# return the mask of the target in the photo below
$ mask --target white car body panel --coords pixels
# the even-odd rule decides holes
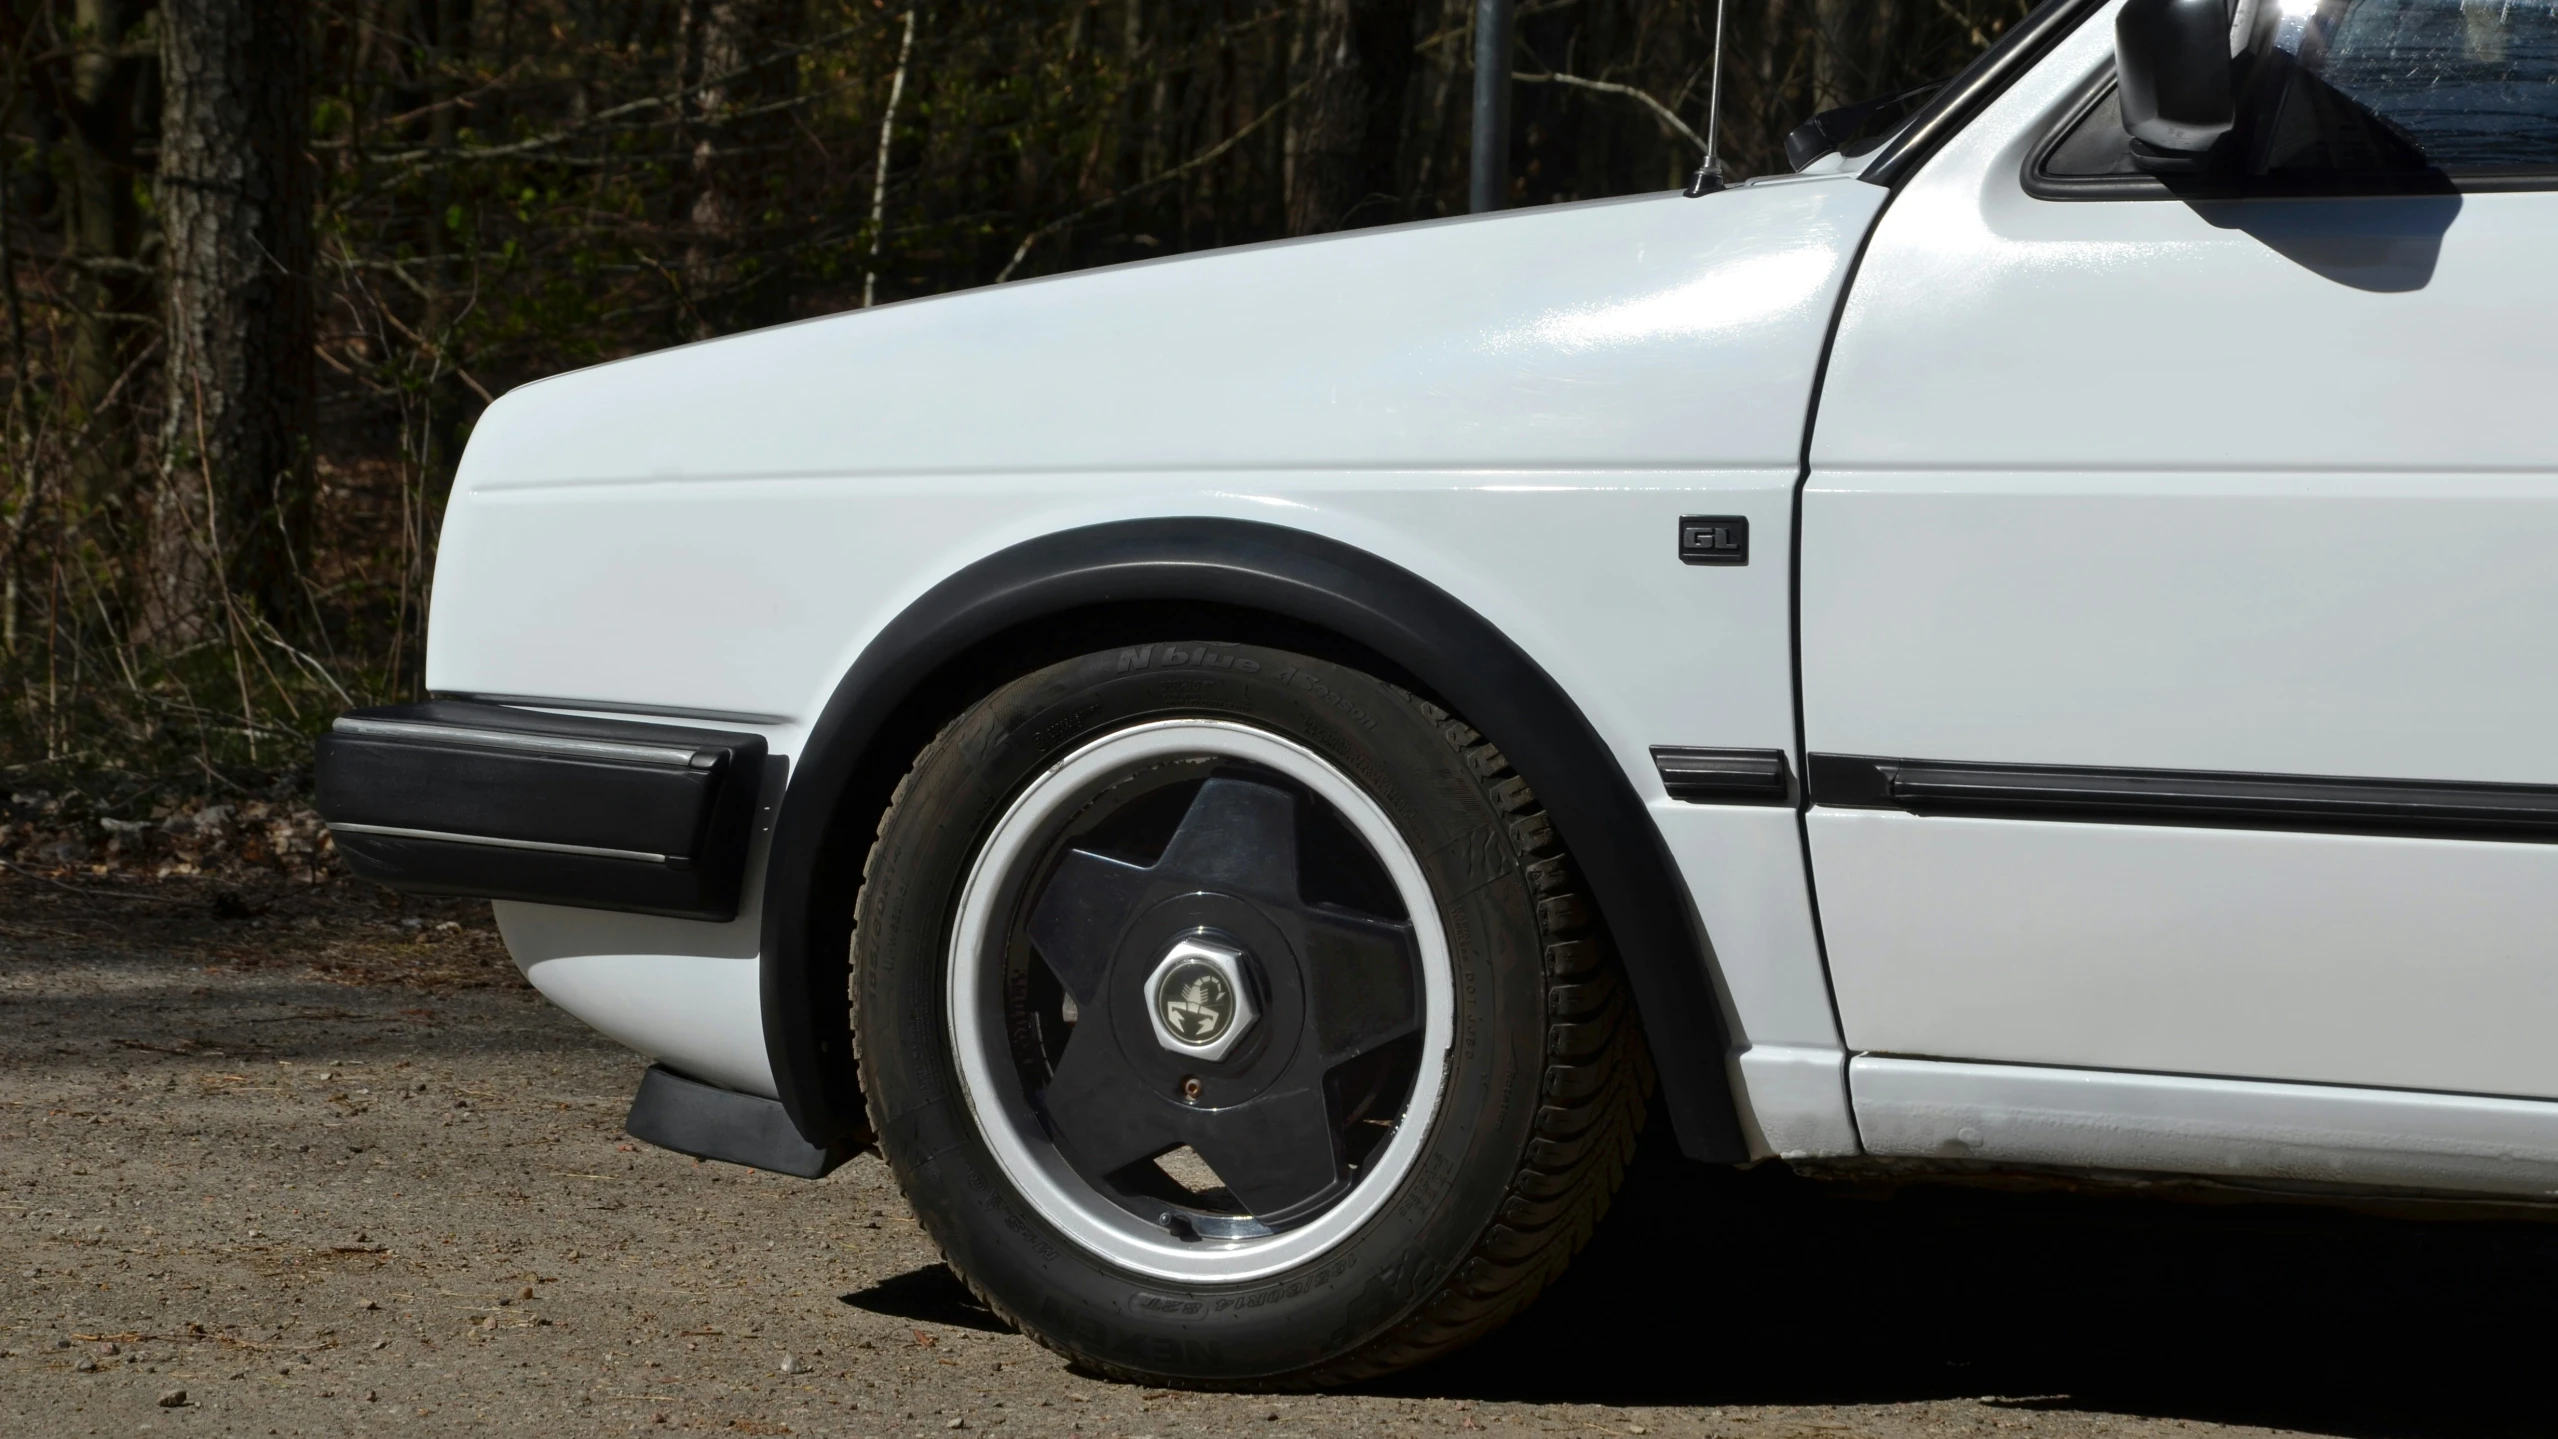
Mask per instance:
[[[2545,1200],[2558,1198],[2558,1105],[2485,1097],[1860,1056],[1850,1064],[1859,1126],[1873,1154],[2087,1170],[2190,1174],[2230,1180],[2454,1192]]]
[[[1844,1026],[1858,1051],[2076,1066],[2102,1055],[2102,1068],[2258,1078],[2528,1096],[2549,1093],[2548,1027],[2558,1008],[2558,967],[2547,960],[2558,925],[2558,846],[1848,812],[1816,812],[1812,838]]]
[[[1655,744],[1784,751],[1800,776],[1814,755],[2558,786],[2558,566],[2558,349],[2557,194],[2227,205],[2030,198],[2023,161],[2109,55],[2112,6],[2082,24],[1891,194],[1838,158],[1700,201],[1655,196],[1220,252],[917,302],[668,351],[523,387],[487,412],[461,466],[439,560],[427,664],[432,689],[563,710],[718,721],[799,759],[830,696],[887,625],[948,576],[1019,543],[1087,525],[1172,517],[1282,524],[1375,555],[1442,588],[1519,645],[1580,707],[1643,800],[1710,936],[1745,1136],[1757,1156],[1907,1159],[2558,1198],[2558,1058],[2541,1039],[2558,1013],[2558,844],[1675,802],[1653,768]],[[776,1096],[760,1022],[760,844],[738,919],[720,924],[501,903],[507,943],[544,993],[614,1037],[712,1085]],[[1702,512],[1750,519],[1749,566],[1686,567],[1670,552],[1676,519]]]
[[[1011,545],[1073,526],[1166,515],[1238,518],[1301,528],[1382,557],[1442,587],[1510,637],[1570,693],[1662,818],[1714,943],[1741,1073],[1779,1072],[1778,1110],[1748,1116],[1771,1153],[1853,1153],[1841,1048],[1814,942],[1793,814],[1662,801],[1652,744],[1794,748],[1788,554],[1804,421],[1822,343],[1850,257],[1886,194],[1839,176],[1750,186],[1701,203],[1660,196],[1253,248],[901,305],[653,355],[520,388],[492,407],[471,442],[446,525],[432,616],[428,678],[437,691],[529,698],[552,708],[725,714],[791,757],[840,679],[889,620],[951,572]],[[507,904],[501,922],[536,983],[616,1038],[719,1083],[771,1095],[772,1074],[735,1017],[753,1012],[757,923],[748,909],[727,926]],[[1698,569],[1675,561],[1677,518],[1699,512],[1749,516],[1760,564]]]
[[[766,1050],[755,959],[644,951],[652,936],[599,933],[581,922],[590,911],[499,901],[500,931],[527,978],[546,998],[606,1035],[684,1074],[722,1087],[773,1099],[779,1092]]]
[[[2091,22],[1936,157],[1880,222],[1848,301],[1824,391],[1804,507],[1802,637],[1808,750],[1963,761],[2453,781],[2557,782],[2558,430],[2547,422],[2558,381],[2558,276],[2548,263],[2558,195],[2528,192],[2191,206],[2174,200],[2042,201],[2023,192],[2023,162],[2051,119],[2108,59],[2111,25]],[[1852,1050],[2542,1097],[2558,1096],[2558,1055],[2539,1039],[2558,1016],[2558,846],[2287,832],[1968,819],[1815,808],[1808,823],[1843,1025]]]

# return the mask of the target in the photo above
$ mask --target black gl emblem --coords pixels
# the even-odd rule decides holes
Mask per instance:
[[[1745,516],[1689,516],[1680,520],[1679,555],[1683,562],[1694,565],[1747,565],[1749,556],[1749,522]]]

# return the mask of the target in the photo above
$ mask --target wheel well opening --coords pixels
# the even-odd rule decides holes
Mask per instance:
[[[1363,670],[1435,703],[1442,703],[1425,682],[1373,649],[1326,627],[1251,608],[1223,603],[1150,600],[1080,607],[1027,620],[988,637],[945,659],[908,688],[867,740],[825,825],[819,845],[825,872],[845,877],[847,884],[814,886],[808,896],[807,936],[810,958],[836,956],[848,983],[854,911],[870,846],[895,790],[913,760],[940,731],[979,700],[1017,677],[1064,660],[1121,646],[1177,640],[1241,643],[1281,648]],[[828,1051],[839,1056],[841,1092],[859,1111],[850,1043]],[[847,995],[840,1031],[847,1042],[853,1039]],[[827,992],[844,993],[844,985],[829,983]]]
[[[1587,899],[1622,957],[1684,1149],[1701,1159],[1746,1157],[1723,1064],[1725,1023],[1710,990],[1711,951],[1634,789],[1576,707],[1527,656],[1445,594],[1355,553],[1336,555],[1315,541],[1242,527],[1202,564],[1194,534],[1174,544],[1135,525],[1051,537],[1039,545],[1058,554],[1002,557],[917,614],[929,616],[857,663],[800,763],[780,824],[766,878],[764,973],[766,1033],[787,1112],[812,1142],[845,1145],[867,1141],[870,1117],[853,1059],[849,982],[855,902],[880,821],[913,760],[943,727],[1003,684],[1046,665],[1096,651],[1153,642],[1232,642],[1280,647],[1366,671],[1480,727],[1534,790],[1587,883]],[[953,641],[971,604],[1009,613],[1000,626],[927,658],[936,624]],[[1226,591],[1218,601],[1165,593],[1166,565],[1194,566],[1201,589]],[[1031,591],[1052,580],[1082,591],[1040,614],[1023,613]],[[1355,635],[1373,629],[1378,643],[1443,676],[1456,698]],[[1139,599],[1107,599],[1110,589],[1137,590]],[[1281,602],[1259,604],[1264,587]]]
[[[871,833],[909,763],[938,732],[977,701],[1012,680],[1050,664],[1111,648],[1167,640],[1223,641],[1281,648],[1357,668],[1441,704],[1424,681],[1369,647],[1329,629],[1265,611],[1230,604],[1146,601],[1078,608],[1026,621],[989,637],[948,658],[912,686],[870,738],[829,827]]]

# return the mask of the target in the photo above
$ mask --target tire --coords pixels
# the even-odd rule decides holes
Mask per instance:
[[[925,1231],[985,1303],[1043,1344],[1108,1375],[1159,1385],[1300,1388],[1342,1384],[1446,1354],[1497,1327],[1562,1271],[1614,1197],[1642,1122],[1652,1071],[1601,927],[1549,820],[1494,744],[1439,707],[1355,669],[1270,647],[1177,641],[1085,655],[1013,680],[957,717],[916,758],[881,821],[857,901],[852,995],[860,1077],[883,1153]]]

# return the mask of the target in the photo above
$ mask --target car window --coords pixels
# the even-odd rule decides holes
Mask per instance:
[[[2246,85],[2248,117],[2215,157],[2208,187],[2290,193],[2388,189],[2558,184],[2558,0],[2262,0],[2272,44]],[[2110,75],[2071,111],[2030,164],[2027,187],[2049,199],[2168,193],[2133,165]]]
[[[2558,0],[2332,0],[2313,6],[2281,0],[2276,47],[2296,56],[2301,69],[2347,106],[2367,113],[2434,167],[2449,174],[2558,168]],[[2315,105],[2296,87],[2285,103]]]

